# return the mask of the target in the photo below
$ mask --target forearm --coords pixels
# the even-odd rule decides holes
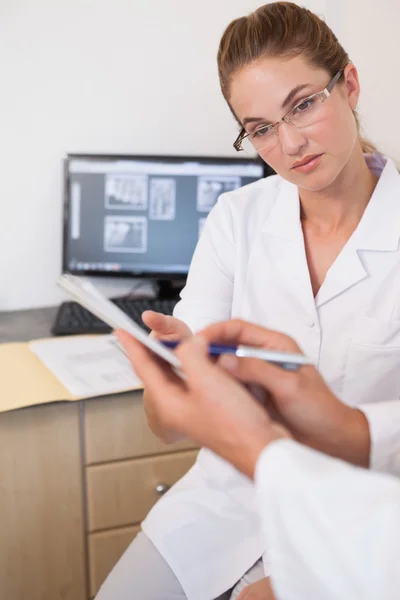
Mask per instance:
[[[368,421],[363,412],[343,405],[345,410],[337,417],[337,421],[333,422],[320,433],[306,436],[302,435],[294,435],[295,439],[302,444],[332,457],[337,458],[358,467],[368,468],[370,459],[370,437]],[[289,438],[288,433],[276,423],[274,426],[267,425],[251,432],[245,436],[241,444],[238,439],[234,448],[230,448],[224,458],[232,463],[249,477],[254,479],[254,472],[257,461],[263,450],[272,442],[282,438]]]
[[[368,468],[370,461],[370,452],[371,448],[370,431],[368,421],[366,417],[362,411],[341,404],[338,410],[336,417],[326,424],[326,427],[319,432],[311,436],[296,436],[296,439],[300,442],[319,451],[357,466]]]
[[[315,443],[307,443],[307,440],[299,440],[314,448],[358,466],[367,467],[373,470],[380,471],[400,476],[400,400],[394,400],[361,405],[356,409],[345,406],[338,422],[333,422],[331,431]]]

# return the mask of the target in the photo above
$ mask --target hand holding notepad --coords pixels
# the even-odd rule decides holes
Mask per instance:
[[[114,329],[123,329],[148,348],[170,364],[176,371],[180,371],[180,362],[172,351],[179,342],[163,342],[150,337],[145,330],[132,320],[121,310],[105,297],[87,280],[69,275],[62,275],[59,280],[59,285],[76,301]],[[303,365],[313,364],[308,358],[300,353],[296,354],[243,346],[227,346],[212,344],[208,347],[210,355],[217,356],[223,354],[234,354],[239,357],[257,358],[275,363],[288,370],[294,370]]]

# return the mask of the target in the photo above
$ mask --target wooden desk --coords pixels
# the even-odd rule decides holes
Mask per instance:
[[[87,600],[95,595],[105,577],[140,528],[140,522],[162,493],[185,473],[195,460],[197,449],[189,442],[166,446],[154,437],[147,425],[142,404],[142,393],[138,391],[77,402],[37,406],[0,414],[0,511],[1,517],[0,550],[0,600]],[[0,313],[0,342],[29,340],[49,336],[56,307],[36,310]]]

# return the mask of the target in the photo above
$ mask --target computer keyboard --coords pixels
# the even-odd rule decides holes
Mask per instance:
[[[76,302],[72,302],[68,301],[61,304],[57,313],[51,332],[55,335],[98,334],[110,333],[111,329],[110,327]],[[114,303],[134,321],[147,331],[149,330],[142,320],[140,315],[146,310],[151,310],[168,315],[172,315],[173,309],[179,298],[170,298],[166,299],[154,298],[134,298],[126,296],[112,299]]]

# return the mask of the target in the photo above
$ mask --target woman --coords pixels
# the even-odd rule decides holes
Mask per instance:
[[[222,196],[210,215],[195,253],[186,287],[172,319],[149,313],[143,317],[156,334],[183,338],[211,323],[237,316],[291,335],[316,364],[333,392],[348,405],[363,404],[372,440],[371,465],[387,468],[387,448],[393,436],[392,408],[400,394],[397,366],[400,356],[400,254],[400,177],[391,161],[373,153],[373,148],[360,137],[356,111],[360,91],[357,70],[327,25],[312,13],[291,3],[268,4],[229,25],[220,42],[218,61],[221,90],[242,130],[234,145],[237,151],[248,142],[278,174]],[[143,523],[143,534],[134,541],[99,593],[98,600],[131,598],[134,589],[141,600],[180,598],[195,600],[237,597],[244,586],[268,575],[268,541],[262,536],[252,484],[225,462],[205,449],[190,472],[155,506]],[[146,409],[152,430],[164,440],[176,439],[176,433],[164,430],[152,413],[152,397],[146,395]],[[254,585],[264,587],[268,599],[268,580]]]

